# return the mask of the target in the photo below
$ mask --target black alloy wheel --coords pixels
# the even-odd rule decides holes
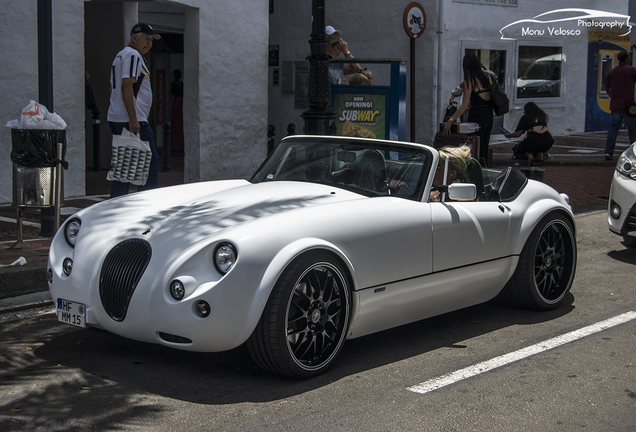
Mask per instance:
[[[552,213],[543,218],[530,235],[521,253],[517,267],[513,276],[507,284],[502,293],[503,297],[517,306],[533,309],[549,310],[558,307],[563,301],[570,289],[575,275],[577,256],[576,242],[573,227],[570,221],[560,214]]]
[[[311,252],[298,258],[287,267],[276,284],[257,327],[247,343],[251,355],[259,366],[274,373],[299,378],[307,378],[320,374],[332,364],[342,349],[349,323],[351,308],[351,297],[350,284],[345,269],[336,259],[326,252]]]

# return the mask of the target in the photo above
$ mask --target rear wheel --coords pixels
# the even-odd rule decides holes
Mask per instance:
[[[556,308],[560,305],[571,287],[575,273],[577,257],[576,240],[571,222],[562,215],[552,213],[543,218],[530,235],[521,253],[517,267],[512,277],[502,292],[502,296],[515,305],[526,308],[547,310]]]
[[[259,366],[274,373],[300,378],[307,378],[320,374],[332,364],[340,352],[344,343],[349,322],[351,306],[351,296],[349,283],[343,266],[329,254],[324,252],[311,252],[298,258],[287,267],[275,285],[258,325],[248,341],[247,346],[252,357]]]

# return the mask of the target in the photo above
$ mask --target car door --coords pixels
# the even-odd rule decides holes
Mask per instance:
[[[431,211],[433,238],[433,272],[443,271],[500,258],[504,247],[509,230],[510,210],[500,202],[471,201],[469,202],[431,202]]]

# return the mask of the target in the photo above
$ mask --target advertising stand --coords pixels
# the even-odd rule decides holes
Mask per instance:
[[[336,135],[345,136],[354,136],[392,140],[405,140],[406,109],[406,81],[407,59],[378,59],[356,58],[355,62],[361,65],[390,65],[390,70],[387,85],[331,85],[332,99],[332,107],[336,112]],[[333,59],[329,63],[351,63],[351,59]]]

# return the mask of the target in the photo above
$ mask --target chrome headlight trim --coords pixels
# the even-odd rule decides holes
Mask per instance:
[[[64,232],[65,238],[68,244],[72,247],[74,247],[81,227],[81,222],[78,218],[73,218],[65,225]]]
[[[618,173],[631,179],[636,180],[636,155],[634,149],[634,144],[622,153],[618,160],[617,164],[616,169]]]
[[[217,270],[223,275],[230,271],[236,262],[237,256],[236,248],[232,244],[228,243],[221,243],[216,247],[214,254],[214,263]]]
[[[170,287],[170,293],[173,298],[178,301],[182,300],[184,298],[185,292],[185,286],[180,280],[176,279],[171,282]]]

